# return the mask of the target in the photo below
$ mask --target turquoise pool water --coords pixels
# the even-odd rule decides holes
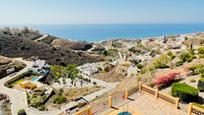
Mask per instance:
[[[117,115],[132,115],[132,114],[126,111],[125,112],[121,112]]]
[[[34,77],[36,76],[32,77],[31,81],[37,81],[41,78],[38,77]]]

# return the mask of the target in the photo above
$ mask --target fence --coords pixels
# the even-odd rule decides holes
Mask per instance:
[[[115,105],[126,99],[127,99],[128,95],[127,91],[121,91],[113,93],[110,97],[109,95],[109,97],[96,102],[92,102],[89,104],[91,105],[86,108],[74,114],[75,115],[94,115],[98,113],[103,112],[105,110],[106,110],[114,105]]]
[[[121,102],[122,101],[124,101],[125,97],[125,91],[121,91],[119,92],[115,92],[115,93],[111,95],[112,101],[112,105],[115,105]]]
[[[91,108],[91,106],[88,106],[88,107],[82,110],[75,113],[74,115],[92,115]]]
[[[125,100],[126,98],[127,100],[127,91],[120,91],[116,92],[111,95],[107,98],[103,99],[99,101],[90,103],[91,107],[92,114],[94,115],[108,109],[109,108]]]
[[[139,91],[150,95],[155,97],[155,98],[163,101],[175,107],[176,108],[178,108],[179,100],[179,98],[176,98],[171,96],[158,91],[157,89],[154,89],[143,84],[140,84],[139,87]]]
[[[109,103],[109,99],[107,97],[106,99],[100,100],[99,101],[90,103],[91,106],[91,110],[93,115],[97,113],[101,112],[109,108],[109,104],[107,103]]]
[[[113,94],[107,98],[102,100],[98,102],[95,102],[89,104],[91,105],[75,114],[76,115],[94,115],[103,111],[109,108],[114,106],[115,105],[128,98],[128,91],[127,90],[123,91],[117,92]],[[164,93],[160,92],[156,89],[154,89],[143,84],[140,84],[139,87],[139,91],[143,93],[147,94],[155,98],[156,99],[162,100],[162,101],[166,102],[166,103],[171,105],[177,109],[178,107],[179,102],[179,98],[176,98]],[[204,115],[204,108],[200,107],[190,103],[188,109],[188,115]]]
[[[77,114],[74,115],[94,115],[98,113],[102,112],[107,109],[114,106],[115,105],[123,101],[128,98],[128,92],[129,91],[125,90],[123,91],[116,92],[107,98],[100,101],[95,102],[91,103],[90,104],[90,109],[91,113],[87,112],[87,109],[85,109],[81,111]],[[179,99],[166,94],[160,92],[156,89],[154,89],[143,84],[140,84],[139,87],[139,91],[143,93],[145,93],[154,97],[157,99],[159,99],[175,107],[176,108],[178,108]]]
[[[188,107],[188,115],[204,115],[204,108],[199,107],[191,103],[190,103]]]

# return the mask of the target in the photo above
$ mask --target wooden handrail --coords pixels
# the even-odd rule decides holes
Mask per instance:
[[[153,96],[157,99],[160,99],[170,104],[175,106],[175,108],[177,108],[179,103],[179,98],[176,98],[170,95],[160,92],[156,89],[155,89],[143,84],[140,84],[139,89],[139,91],[143,92],[147,94],[149,94]]]
[[[84,109],[75,113],[74,115],[92,115],[91,110],[91,106],[90,105],[88,106]]]
[[[204,115],[204,109],[198,106],[194,105],[191,103],[190,102],[188,109],[188,115],[196,114],[197,115]]]

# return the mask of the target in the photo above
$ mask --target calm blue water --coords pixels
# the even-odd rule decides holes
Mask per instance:
[[[49,33],[50,35],[54,35],[65,39],[69,39],[83,41],[90,41],[90,42],[116,38],[125,38],[123,39],[131,38],[135,38],[133,39],[148,37],[159,36],[166,35],[183,34],[188,33],[199,32],[203,31],[204,33],[204,24],[108,24],[101,25],[103,24],[99,25],[35,25],[29,26],[27,27],[31,27],[35,29],[39,29],[41,32],[45,33]]]

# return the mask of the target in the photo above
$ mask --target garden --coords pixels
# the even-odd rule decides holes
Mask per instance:
[[[54,94],[53,89],[45,86],[43,86],[38,88],[37,88],[32,91],[33,92],[29,92],[25,93],[27,94],[27,101],[29,106],[32,107],[36,108],[42,111],[46,110],[46,106],[44,105],[47,101],[49,98],[50,97]]]
[[[178,73],[170,73],[164,76],[162,76],[158,78],[155,80],[155,84],[161,91],[169,94],[175,97],[179,97],[180,101],[186,103],[193,102],[199,105],[200,104],[204,104],[204,66],[200,64],[195,64],[190,66],[189,65],[188,69],[190,73],[189,75],[182,75]]]
[[[20,84],[26,81],[35,81],[39,80],[40,76],[40,74],[32,72],[33,71],[28,71],[16,77],[16,79],[14,79],[5,85],[10,88],[17,88],[21,85]]]

